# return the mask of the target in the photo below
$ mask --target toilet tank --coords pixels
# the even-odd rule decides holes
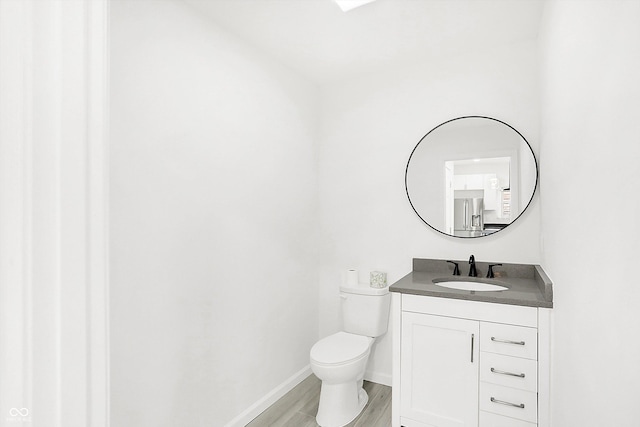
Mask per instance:
[[[373,288],[366,286],[351,287],[341,286],[340,290],[341,306],[343,318],[343,331],[359,335],[373,337],[377,337],[387,332],[388,324],[391,296],[387,288]]]

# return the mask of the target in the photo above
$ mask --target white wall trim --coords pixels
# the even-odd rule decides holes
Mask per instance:
[[[391,387],[392,385],[392,375],[373,371],[366,371],[364,377],[365,380],[376,383]]]
[[[108,0],[58,0],[54,1],[24,0],[0,3],[0,88],[3,95],[0,99],[0,333],[0,373],[3,379],[0,389],[0,422],[25,423],[37,427],[108,427],[108,261],[107,116],[108,36],[107,32]],[[28,415],[19,419],[9,416],[10,407],[25,410]]]
[[[32,39],[29,30],[32,22],[29,5],[21,2],[0,2],[0,250],[0,379],[0,424],[12,422],[23,417],[14,417],[16,410],[29,411],[32,405],[30,360],[31,346],[30,340],[31,284],[31,216],[31,134],[30,130],[31,114],[31,95],[32,87],[30,78],[29,55]]]
[[[309,364],[286,380],[257,401],[244,411],[226,424],[225,427],[244,427],[255,418],[267,409],[305,379],[312,373],[310,366]],[[391,386],[392,379],[391,375],[378,373],[377,372],[367,371],[365,375],[365,380],[388,386]]]
[[[244,427],[255,418],[267,409],[305,379],[312,373],[310,365],[308,365],[287,379],[253,404],[248,408],[225,425],[225,427]],[[391,375],[379,373],[371,371],[367,371],[365,375],[366,380],[391,387],[392,379]]]
[[[225,427],[244,427],[256,417],[300,383],[311,374],[311,368],[309,364],[286,380],[271,391],[225,425]]]
[[[88,299],[89,345],[89,403],[88,415],[91,427],[106,427],[110,426],[109,392],[109,230],[108,143],[108,123],[109,99],[108,95],[109,55],[109,0],[93,0],[87,3],[86,16],[87,35],[86,54],[88,85],[87,151],[88,209],[88,275],[89,295]]]

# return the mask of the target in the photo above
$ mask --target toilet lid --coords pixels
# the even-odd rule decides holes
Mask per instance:
[[[340,364],[348,362],[361,357],[368,351],[372,338],[343,332],[339,332],[322,339],[315,344],[312,348],[310,354],[311,359],[319,363],[326,364]]]

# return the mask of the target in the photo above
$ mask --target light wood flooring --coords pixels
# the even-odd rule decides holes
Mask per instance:
[[[317,377],[312,374],[247,425],[246,427],[318,427],[315,418],[318,408],[321,383]],[[391,387],[375,383],[364,381],[363,388],[367,391],[369,398],[368,402],[361,414],[346,427],[391,427]]]

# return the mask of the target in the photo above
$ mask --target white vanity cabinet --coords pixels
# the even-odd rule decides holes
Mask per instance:
[[[422,422],[430,426],[455,426],[466,427],[477,426],[478,406],[478,349],[479,325],[477,321],[409,312],[402,312],[401,361],[401,395],[405,397],[401,401],[401,412],[405,418]]]
[[[393,293],[394,312],[393,427],[548,427],[549,357],[549,309]]]

